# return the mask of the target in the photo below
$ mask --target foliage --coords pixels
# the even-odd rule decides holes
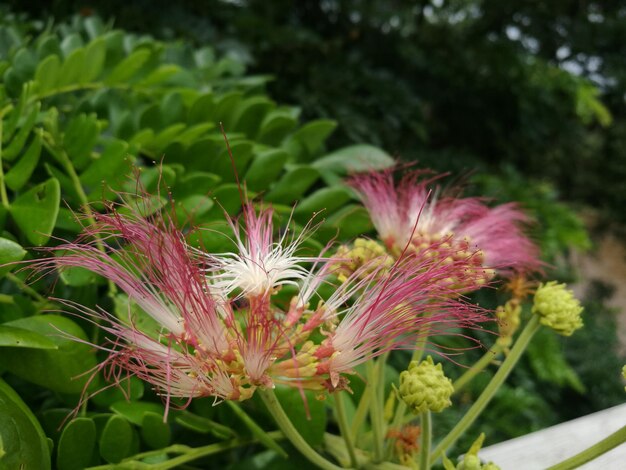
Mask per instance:
[[[295,229],[317,212],[325,213],[311,246],[319,247],[338,234],[347,238],[355,232],[354,218],[364,221],[356,230],[368,230],[369,223],[354,202],[355,197],[337,183],[353,165],[387,166],[393,162],[383,151],[369,146],[345,147],[325,156],[325,141],[337,125],[328,119],[299,123],[299,108],[275,104],[263,91],[267,77],[246,75],[244,62],[234,55],[219,56],[209,47],[194,49],[185,43],[165,42],[112,29],[94,17],[43,28],[36,22],[18,21],[7,13],[0,28],[0,116],[2,171],[0,175],[1,216],[0,263],[19,262],[27,253],[22,247],[41,247],[76,237],[83,222],[74,216],[83,210],[88,224],[104,200],[116,199],[116,191],[134,192],[135,178],[129,174],[134,164],[141,169],[140,181],[150,192],[165,187],[158,180],[162,177],[169,193],[154,201],[156,209],[170,198],[181,223],[207,226],[197,243],[212,251],[231,246],[223,224],[216,223],[224,210],[235,215],[242,203],[221,126],[228,137],[236,169],[251,198],[259,194],[288,216],[295,201],[302,201],[293,215]],[[94,328],[85,322],[55,314],[41,314],[47,309],[59,309],[43,297],[53,289],[57,297],[83,301],[86,305],[114,305],[122,313],[128,308],[126,298],[109,292],[98,277],[79,269],[64,270],[55,287],[39,282],[26,287],[22,271],[3,267],[5,278],[0,309],[0,354],[9,385],[3,385],[12,401],[12,385],[38,414],[47,435],[54,439],[53,458],[58,469],[81,468],[101,462],[117,462],[141,449],[159,449],[174,441],[191,443],[207,434],[217,442],[236,436],[256,435],[261,442],[274,443],[247,414],[243,429],[235,416],[220,410],[219,424],[212,420],[214,409],[194,404],[194,411],[171,412],[170,424],[162,424],[163,406],[141,382],[130,379],[126,393],[110,390],[93,399],[93,410],[72,421],[63,422],[85,387],[90,391],[103,386],[101,376],[89,383],[85,374],[98,362],[94,349],[57,334],[58,330],[83,341],[96,340]],[[34,419],[24,404],[23,416],[16,411],[13,422],[29,436],[21,445],[49,449],[43,433],[31,430]],[[13,452],[14,436],[3,433],[3,449]],[[32,460],[44,455],[30,449]],[[284,395],[286,402],[301,398]],[[131,407],[126,406],[126,397],[134,400]]]
[[[537,240],[552,263],[567,246],[586,247],[590,244],[578,219],[559,200],[562,194],[587,202],[604,201],[609,209],[622,207],[622,166],[623,113],[614,88],[603,87],[602,103],[592,82],[561,70],[547,49],[535,54],[525,44],[506,37],[507,21],[523,25],[528,15],[535,35],[548,20],[530,6],[521,19],[512,11],[472,16],[473,2],[448,2],[427,14],[426,4],[413,11],[359,2],[338,3],[305,1],[291,9],[251,1],[248,10],[218,2],[203,2],[187,11],[176,6],[150,13],[151,2],[110,2],[122,22],[171,36],[182,32],[202,43],[211,38],[215,48],[125,33],[91,16],[55,26],[4,14],[0,31],[2,178],[7,192],[2,192],[0,262],[14,262],[34,255],[21,248],[57,244],[56,237],[73,239],[81,226],[71,213],[85,208],[102,209],[101,200],[116,197],[110,189],[133,192],[133,178],[126,177],[133,163],[143,167],[141,181],[152,192],[161,187],[155,162],[163,162],[163,175],[181,221],[210,227],[196,243],[216,252],[228,246],[224,224],[215,223],[223,208],[236,215],[241,201],[219,124],[223,122],[240,176],[252,197],[261,195],[285,215],[292,212],[297,230],[316,211],[324,210],[323,223],[310,243],[317,248],[336,235],[344,239],[371,231],[371,223],[351,192],[338,183],[349,169],[392,164],[388,155],[376,147],[353,144],[365,141],[445,171],[478,168],[472,187],[499,200],[518,200],[534,214]],[[247,420],[236,408],[212,407],[211,400],[195,400],[187,411],[172,411],[167,424],[162,424],[163,406],[153,392],[132,378],[123,392],[111,389],[94,398],[79,419],[63,423],[86,383],[76,376],[96,363],[96,354],[64,338],[52,337],[41,326],[62,325],[80,337],[95,337],[88,323],[42,312],[52,307],[44,298],[52,287],[41,281],[25,287],[22,273],[2,268],[5,279],[0,300],[0,356],[9,399],[14,388],[28,407],[18,419],[26,426],[38,420],[53,444],[53,459],[59,469],[114,462],[141,451],[156,450],[146,458],[154,464],[165,459],[162,448],[180,443],[190,446],[224,442],[234,437],[262,442],[269,450],[249,456],[240,468],[286,465],[267,430],[268,417],[259,402],[250,403]],[[580,338],[562,349],[559,340],[544,334],[480,423],[492,442],[543,427],[572,416],[557,406],[564,397],[582,403],[587,412],[616,403],[620,396],[611,384],[597,394],[580,394],[607,382],[597,375],[610,369],[585,356],[589,345]],[[107,294],[107,286],[84,271],[63,272],[53,294],[91,304],[127,309],[126,298]],[[322,421],[296,416],[311,442],[318,444],[327,416]],[[594,344],[605,346],[614,333],[601,324],[588,330]],[[28,443],[44,453],[49,444],[35,425]],[[300,395],[286,393],[280,400],[294,413]],[[484,385],[488,375],[473,385],[462,399],[469,402]],[[228,454],[199,461],[198,465],[226,465]],[[264,90],[267,85],[279,101],[298,103],[302,108],[276,104]],[[37,375],[19,373],[25,362],[38,369]],[[162,32],[154,23],[165,17],[171,30]],[[613,55],[606,63],[619,73],[620,61]],[[363,383],[355,380],[355,402],[363,392]],[[580,41],[572,50],[593,47]],[[389,383],[398,372],[389,366]],[[563,350],[573,365],[572,370],[563,359]],[[249,70],[275,75],[249,75]],[[312,68],[311,56],[320,58]]]

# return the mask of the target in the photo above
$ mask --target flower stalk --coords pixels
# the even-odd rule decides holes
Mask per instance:
[[[311,462],[324,470],[340,470],[343,468],[334,464],[323,457],[310,446],[294,426],[280,404],[274,392],[268,389],[259,389],[258,391],[265,405],[270,412],[276,422],[286,438],[294,445],[298,451]]]
[[[434,450],[432,456],[433,462],[442,456],[445,451],[455,443],[458,439],[476,419],[489,403],[497,391],[504,382],[516,364],[527,347],[531,339],[541,326],[537,315],[533,315],[520,335],[510,353],[498,370],[488,385],[465,415],[441,442],[437,446]]]
[[[380,361],[369,361],[367,364],[367,373],[369,385],[374,391],[374,395],[370,401],[370,418],[372,429],[374,453],[374,462],[381,462],[383,459],[383,447],[384,431],[382,401],[380,395],[380,391],[379,382],[382,381],[380,371]]]
[[[432,434],[432,430],[431,413],[429,409],[420,414],[421,431],[420,438],[419,465],[419,470],[430,470],[430,454]]]
[[[457,393],[469,383],[493,361],[502,352],[503,348],[500,344],[496,343],[474,364],[461,375],[457,380],[453,382],[454,393]]]
[[[344,404],[343,401],[345,395],[341,392],[334,392],[335,408],[335,415],[339,426],[340,432],[345,442],[345,444],[349,457],[351,466],[356,468],[358,465],[355,451],[353,438],[349,427]]]
[[[549,468],[548,470],[570,470],[578,468],[582,465],[594,459],[618,446],[626,442],[626,426],[624,426],[604,439],[574,456]]]

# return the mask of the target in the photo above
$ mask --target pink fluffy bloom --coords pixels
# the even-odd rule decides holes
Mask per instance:
[[[463,257],[469,252],[476,253],[484,267],[498,270],[503,273],[514,271],[536,271],[541,265],[537,248],[523,232],[524,225],[529,222],[528,217],[514,204],[505,204],[491,208],[480,198],[441,197],[441,188],[431,184],[440,177],[423,178],[424,172],[411,172],[395,184],[393,170],[354,175],[348,182],[357,191],[369,213],[380,237],[389,248],[397,252],[410,245],[419,250],[425,249],[434,242],[439,243],[443,240],[456,246]]]
[[[288,230],[285,230],[279,240],[274,241],[273,212],[271,208],[261,209],[258,214],[252,206],[246,205],[243,212],[243,226],[236,222],[229,221],[235,238],[237,252],[214,255],[207,255],[213,267],[212,279],[213,285],[228,295],[238,290],[242,295],[263,296],[285,285],[296,285],[311,276],[311,272],[303,267],[302,263],[319,261],[319,257],[306,257],[298,255],[297,252],[306,234],[306,230],[290,242],[287,242]]]
[[[324,321],[336,320],[336,326],[328,334],[317,354],[321,360],[318,371],[328,372],[332,383],[335,387],[341,374],[348,373],[356,366],[392,349],[414,347],[416,339],[422,334],[434,335],[447,334],[454,328],[476,328],[488,318],[482,310],[457,300],[461,293],[451,277],[458,269],[459,262],[449,262],[435,258],[419,258],[410,256],[401,258],[390,270],[371,271],[365,276],[358,271],[332,295],[324,305]],[[354,295],[355,289],[363,292],[355,302],[346,304],[345,299]]]
[[[230,221],[236,252],[220,254],[208,254],[189,246],[183,234],[169,217],[159,213],[145,218],[134,211],[127,215],[111,206],[106,214],[97,214],[95,224],[87,227],[79,239],[50,249],[56,256],[34,262],[33,267],[41,271],[81,267],[98,274],[118,286],[128,297],[127,312],[109,313],[99,308],[91,309],[69,301],[59,302],[105,331],[106,343],[96,346],[110,354],[100,368],[106,376],[118,380],[124,374],[135,375],[151,384],[164,398],[213,396],[221,400],[243,400],[251,397],[257,387],[271,387],[277,383],[316,390],[335,389],[341,386],[340,378],[361,363],[391,349],[407,347],[427,325],[435,331],[443,331],[449,326],[471,326],[486,318],[481,311],[456,300],[459,292],[450,279],[459,272],[458,261],[450,262],[443,258],[409,256],[384,269],[367,265],[339,285],[329,299],[312,304],[319,286],[330,281],[335,260],[321,256],[304,257],[297,252],[305,234],[287,238],[287,230],[276,240],[272,209],[257,210],[245,203],[241,221]],[[297,292],[285,310],[277,306],[272,297],[285,285],[293,286]],[[139,321],[143,315],[151,318],[151,322]],[[451,249],[441,245],[438,254]],[[477,281],[470,276],[467,283]]]

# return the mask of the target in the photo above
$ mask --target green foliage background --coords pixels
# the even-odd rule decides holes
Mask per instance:
[[[133,191],[132,164],[142,167],[141,181],[150,192],[158,189],[158,162],[180,218],[212,228],[198,242],[211,251],[228,247],[221,209],[236,215],[241,203],[218,123],[223,122],[240,172],[252,197],[261,196],[287,215],[296,201],[296,229],[324,208],[312,247],[319,247],[335,236],[344,241],[371,230],[370,219],[340,179],[352,169],[390,166],[397,157],[441,170],[467,174],[467,189],[502,201],[519,200],[537,220],[533,234],[553,268],[551,274],[570,281],[573,277],[561,255],[572,247],[588,248],[590,244],[580,220],[563,201],[591,204],[613,220],[623,220],[626,126],[623,105],[625,28],[618,2],[588,3],[561,1],[548,6],[534,2],[418,2],[408,7],[403,2],[256,2],[191,1],[159,4],[143,1],[95,4],[67,1],[15,4],[13,13],[5,9],[0,20],[0,96],[2,167],[0,262],[16,261],[40,254],[27,248],[55,244],[58,238],[73,239],[81,228],[72,214],[88,204],[100,211],[102,199],[116,197],[110,190]],[[161,402],[144,384],[130,379],[125,393],[109,389],[91,401],[88,413],[60,427],[86,383],[86,378],[71,380],[100,360],[92,349],[53,334],[57,328],[84,339],[94,339],[94,329],[83,321],[43,311],[56,308],[45,299],[48,294],[126,312],[125,296],[111,294],[100,280],[80,270],[65,271],[54,285],[44,280],[26,287],[23,273],[4,267],[0,309],[0,416],[28,432],[28,440],[2,433],[4,451],[28,461],[32,468],[52,468],[68,469],[119,461],[130,455],[173,444],[204,445],[234,437],[265,439],[272,423],[256,399],[245,407],[251,418],[242,420],[239,407],[211,407],[211,400],[196,400],[187,411],[174,411],[165,425]],[[623,361],[606,351],[616,348],[613,314],[603,306],[605,292],[598,288],[587,305],[587,329],[565,342],[548,333],[538,336],[521,364],[479,424],[493,443],[574,417],[619,403],[624,392],[617,377]],[[328,423],[323,403],[313,424],[302,413],[300,396],[284,389],[278,395],[313,444],[318,444]],[[270,447],[252,446],[246,455],[227,453],[211,459],[215,469],[242,459],[239,468],[273,467],[286,464]],[[487,372],[469,388],[456,410],[441,417],[439,432],[452,425],[490,377]],[[396,370],[404,368],[407,358],[400,353],[391,359]],[[583,67],[580,76],[565,71],[568,60]],[[495,307],[500,299],[481,293],[481,304]],[[355,401],[365,385],[354,379]],[[473,350],[462,361],[468,364],[482,352]],[[470,434],[458,447],[465,450],[476,436]],[[166,457],[157,451],[150,457],[155,465]],[[90,391],[105,384],[98,375]],[[461,372],[446,364],[450,377]],[[14,12],[29,7],[30,17]],[[113,16],[120,30],[104,19]],[[389,381],[398,374],[390,366]]]

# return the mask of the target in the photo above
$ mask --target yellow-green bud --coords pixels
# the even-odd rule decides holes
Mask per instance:
[[[343,260],[337,263],[337,268],[336,272],[341,282],[345,281],[349,276],[360,268],[369,264],[371,268],[368,272],[372,271],[382,265],[385,269],[393,265],[393,259],[387,252],[384,246],[376,241],[363,238],[357,238],[354,242],[352,247],[344,245],[340,246],[336,253],[335,257]]]
[[[485,434],[483,432],[474,442],[469,450],[463,457],[462,461],[458,463],[456,470],[501,470],[498,466],[492,462],[482,465],[481,461],[478,455],[485,438]]]
[[[624,365],[622,371],[623,378],[626,380],[626,365]],[[626,391],[626,386],[625,389]]]
[[[500,335],[497,341],[501,346],[508,347],[511,345],[513,336],[517,330],[520,324],[520,316],[522,308],[518,300],[509,300],[504,306],[500,306],[496,309],[496,313]]]
[[[456,470],[481,470],[482,466],[479,457],[475,455],[470,455],[466,454],[461,462],[457,465]]]
[[[440,412],[451,404],[450,398],[454,390],[451,380],[444,375],[441,364],[434,364],[430,356],[422,362],[412,361],[407,370],[403,371],[400,375],[400,382],[399,393],[401,398],[414,413],[418,414],[428,410],[435,412]]]
[[[541,284],[537,290],[534,297],[534,305],[531,312],[540,315],[540,323],[551,328],[559,334],[566,336],[572,335],[575,331],[583,326],[581,315],[583,308],[580,303],[574,296],[572,290],[567,290],[565,284],[560,284],[555,281],[552,281],[545,284]]]
[[[482,466],[482,470],[501,470],[499,466],[492,462],[488,462],[488,463]]]

